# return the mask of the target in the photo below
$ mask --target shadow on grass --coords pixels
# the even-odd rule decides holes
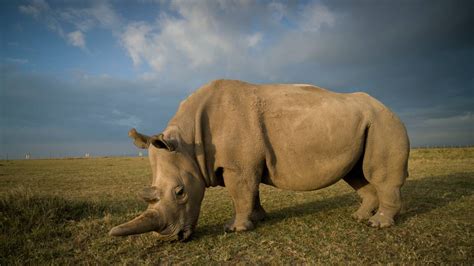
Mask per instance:
[[[346,193],[342,195],[321,200],[313,201],[294,205],[282,208],[278,210],[267,213],[267,217],[258,224],[264,224],[269,225],[278,223],[283,220],[290,217],[300,217],[315,213],[328,211],[332,209],[347,207],[356,203],[355,191],[353,196],[351,193]],[[228,220],[223,220],[222,223],[199,226],[193,237],[194,238],[198,239],[203,236],[210,236],[222,235],[224,232],[223,225]]]
[[[474,172],[466,173],[456,173],[447,175],[431,176],[414,180],[408,179],[402,189],[404,208],[398,217],[396,223],[401,224],[420,214],[427,213],[436,209],[441,208],[464,197],[474,194]],[[268,213],[268,217],[260,223],[271,224],[276,224],[290,217],[300,217],[321,212],[327,212],[334,209],[343,208],[354,206],[353,211],[357,209],[359,205],[356,193],[347,193],[333,197],[304,203],[282,208],[278,210]],[[194,236],[196,238],[209,235],[215,236],[223,234],[223,225],[225,221],[221,221],[223,223],[200,226]],[[351,213],[347,212],[347,218],[350,219]]]
[[[397,223],[404,223],[414,217],[443,207],[451,203],[455,202],[464,197],[470,196],[474,194],[474,172],[463,172],[445,175],[433,176],[429,176],[421,179],[413,180],[408,179],[402,189],[403,202],[404,206],[401,213],[397,219]]]

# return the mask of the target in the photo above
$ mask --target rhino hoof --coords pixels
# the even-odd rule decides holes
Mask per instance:
[[[254,224],[249,220],[239,223],[236,223],[233,221],[230,222],[224,226],[225,233],[226,232],[233,232],[246,231],[254,229]]]
[[[350,216],[354,219],[359,222],[363,222],[369,220],[369,219],[372,215],[372,213],[371,212],[361,211],[359,210],[355,212]]]
[[[368,222],[369,226],[377,228],[385,228],[394,225],[394,221],[392,218],[376,213],[375,215],[370,218]]]

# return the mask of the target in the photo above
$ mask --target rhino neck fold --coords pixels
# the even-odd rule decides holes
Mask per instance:
[[[203,181],[204,182],[206,187],[215,186],[217,185],[213,185],[211,180],[207,174],[207,170],[205,166],[205,160],[206,159],[196,157],[196,160],[199,166],[201,174],[200,176]],[[200,162],[202,159],[204,162]]]
[[[206,111],[206,104],[209,94],[203,94],[195,93],[180,104],[179,112],[172,119],[168,125],[168,129],[173,127],[179,131],[179,134],[181,149],[186,151],[197,164],[200,174],[199,176],[204,183],[206,187],[215,186],[219,185],[217,181],[213,170],[214,154],[210,154],[206,149],[206,145],[212,145],[210,137],[208,117]],[[194,117],[189,116],[190,113],[195,113]]]
[[[216,179],[212,170],[212,166],[208,166],[208,162],[207,155],[205,149],[205,143],[202,142],[202,140],[199,140],[200,134],[197,136],[182,134],[183,132],[182,128],[178,127],[181,134],[179,134],[179,151],[188,154],[189,158],[195,162],[198,169],[197,176],[202,180],[206,187],[217,186]]]
[[[209,123],[204,104],[201,104],[197,110],[194,122],[194,154],[201,173],[201,176],[207,188],[208,187],[213,186],[217,186],[216,178],[215,178],[213,169],[213,165],[210,163],[214,161],[214,154],[210,154],[207,152],[206,145],[211,145],[210,140],[205,138],[210,136],[209,127]]]

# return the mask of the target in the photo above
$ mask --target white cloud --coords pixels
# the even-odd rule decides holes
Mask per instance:
[[[28,59],[20,58],[5,58],[5,60],[11,63],[23,65],[21,64],[26,64],[30,61]]]
[[[83,33],[80,31],[73,31],[75,32],[71,32],[67,35],[68,41],[71,45],[84,49],[85,49],[85,42]]]
[[[34,0],[28,5],[20,5],[19,8],[20,12],[25,13],[23,14],[31,15],[35,17],[39,17],[42,13],[49,12],[50,8],[46,1],[42,0]]]
[[[287,10],[286,6],[281,3],[277,2],[271,2],[268,6],[268,8],[270,12],[272,20],[273,20],[276,22],[280,22],[287,14]]]
[[[262,40],[262,35],[259,31],[258,33],[253,34],[247,37],[247,43],[248,47],[254,47],[258,45]]]
[[[32,16],[36,19],[42,21],[51,31],[55,32],[59,35],[64,38],[64,31],[58,18],[56,10],[51,9],[49,5],[46,1],[42,0],[32,0],[29,5],[19,5],[19,9],[21,13]]]
[[[267,77],[268,67],[265,59],[279,56],[278,60],[272,60],[276,63],[281,64],[286,62],[286,58],[292,57],[294,52],[301,54],[308,50],[313,51],[315,37],[306,38],[304,44],[294,39],[284,49],[275,51],[271,48],[288,38],[287,33],[299,32],[298,38],[304,37],[306,31],[315,32],[325,25],[331,26],[335,23],[336,17],[328,8],[318,3],[311,3],[298,9],[291,9],[293,13],[290,19],[288,13],[288,7],[281,3],[250,3],[246,1],[189,1],[175,0],[170,2],[170,8],[179,15],[173,16],[169,13],[160,13],[156,22],[133,22],[128,24],[122,34],[120,40],[135,66],[145,65],[155,72],[172,71],[176,73],[216,72],[223,74],[232,73],[239,68],[257,75],[263,75]],[[265,28],[265,35],[254,25],[256,16],[265,24],[259,25]],[[288,19],[294,20],[293,24],[296,28],[288,28]],[[266,42],[266,38],[270,38],[272,42]]]
[[[95,27],[101,27],[110,30],[115,31],[119,29],[122,24],[122,20],[112,7],[105,2],[98,2],[93,5],[88,7],[80,8],[67,8],[58,10],[58,15],[63,22],[74,25],[78,29],[84,32],[88,31]]]
[[[136,67],[144,66],[143,71],[161,73],[165,70],[178,77],[180,73],[187,73],[217,70],[224,76],[243,68],[249,72],[268,77],[267,73],[275,71],[279,65],[289,62],[299,62],[315,51],[314,36],[306,37],[304,32],[315,33],[324,25],[332,26],[335,22],[335,16],[328,8],[318,2],[311,2],[305,6],[296,8],[279,2],[263,3],[254,3],[247,1],[193,1],[171,0],[168,5],[172,12],[163,8],[155,22],[133,21],[127,22],[106,2],[94,2],[88,6],[78,8],[64,7],[51,7],[43,0],[34,0],[27,4],[18,6],[21,13],[33,17],[42,22],[72,45],[85,50],[87,33],[97,27],[109,30],[116,36]],[[253,24],[257,17],[266,24],[259,25],[265,28],[265,34]],[[295,27],[290,30],[285,26],[290,19]],[[66,34],[64,29],[73,26],[73,30]],[[155,75],[145,74],[146,79]],[[266,42],[265,38],[271,38],[272,42]],[[283,48],[278,48],[279,43]],[[292,37],[296,33],[301,34]]]
[[[127,50],[132,60],[134,65],[137,66],[141,64],[143,60],[149,60],[149,64],[156,70],[160,70],[163,64],[164,64],[163,59],[160,55],[163,51],[159,51],[157,44],[152,41],[155,39],[152,26],[146,23],[142,22],[128,24],[121,36],[121,40],[122,44]]]
[[[40,10],[34,6],[32,5],[22,5],[18,7],[20,11],[21,12],[25,14],[35,16],[33,17],[38,17],[40,13]]]
[[[306,6],[300,16],[298,23],[300,28],[304,31],[315,32],[319,30],[323,25],[333,26],[335,22],[335,17],[333,13],[325,6],[317,2],[312,2]]]
[[[73,46],[85,49],[85,34],[90,30],[96,27],[101,27],[105,29],[111,30],[114,34],[118,34],[122,24],[122,19],[107,2],[92,2],[94,5],[78,8],[51,8],[47,2],[43,0],[33,0],[28,4],[19,6],[19,11],[24,14],[31,16],[44,24],[52,31],[56,33]],[[76,29],[66,35],[64,28],[71,27],[71,26]]]
[[[88,9],[90,16],[97,20],[102,27],[109,29],[114,29],[121,26],[121,19],[119,15],[114,11],[112,7],[104,3],[101,3]]]
[[[222,2],[209,1],[190,2],[186,1],[171,1],[171,8],[181,16],[173,17],[165,13],[161,13],[156,23],[136,22],[128,24],[121,37],[121,42],[136,66],[145,63],[155,71],[159,72],[163,70],[165,66],[182,66],[193,69],[212,66],[217,63],[223,63],[227,60],[232,60],[239,56],[245,56],[247,49],[257,46],[262,40],[262,33],[251,34],[233,27],[237,27],[224,20],[226,14],[221,14],[232,11],[241,12],[246,11],[249,7],[246,1],[236,2],[220,1]]]
[[[88,31],[94,27],[97,23],[93,17],[91,17],[87,10],[83,9],[76,9],[68,8],[70,9],[60,10],[58,13],[59,17],[64,23],[68,23],[71,24],[77,29],[83,32],[84,32]]]
[[[140,73],[139,79],[143,81],[153,81],[158,80],[158,76],[156,72],[145,72],[141,74]]]
[[[113,118],[108,118],[107,123],[133,128],[135,128],[139,127],[142,121],[137,116],[133,115],[126,114],[116,109],[112,110],[112,112]]]

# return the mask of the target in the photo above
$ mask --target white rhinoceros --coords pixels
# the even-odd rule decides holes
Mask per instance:
[[[142,197],[149,205],[146,211],[136,218],[112,229],[109,235],[120,236],[156,231],[161,238],[185,240],[191,235],[197,223],[205,188],[212,186],[226,186],[230,194],[235,211],[234,218],[224,226],[227,231],[242,231],[254,228],[254,223],[264,218],[265,214],[259,198],[259,184],[263,183],[287,190],[308,191],[324,188],[342,179],[355,189],[362,199],[361,206],[352,216],[360,221],[368,220],[372,227],[390,227],[401,208],[400,189],[408,175],[407,168],[409,145],[406,129],[398,117],[380,102],[365,93],[336,93],[315,86],[302,84],[273,84],[259,85],[233,80],[217,80],[203,86],[181,103],[176,114],[162,134],[150,137],[139,133],[133,128],[129,133],[139,148],[147,148],[153,173],[152,186],[143,190]]]

